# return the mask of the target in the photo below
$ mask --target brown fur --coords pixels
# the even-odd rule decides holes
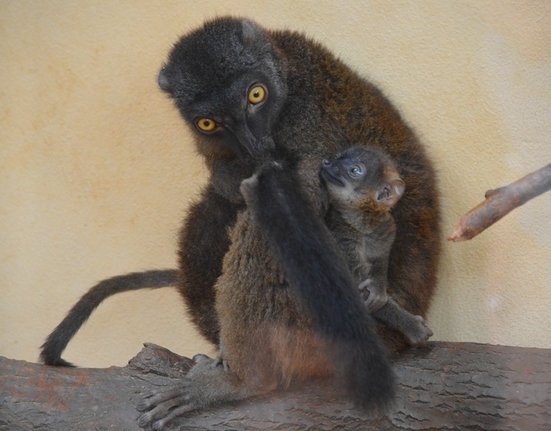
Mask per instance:
[[[390,210],[387,206],[378,202],[371,196],[365,196],[364,198],[357,202],[356,209],[364,213],[367,217],[369,225],[376,225],[379,219],[383,218],[389,214]]]
[[[334,366],[329,358],[328,343],[312,330],[312,322],[307,311],[302,307],[282,275],[282,268],[273,255],[265,237],[254,220],[250,210],[246,209],[238,215],[236,223],[230,232],[231,246],[224,258],[222,272],[216,284],[216,311],[219,317],[221,331],[220,335],[224,359],[236,375],[240,377],[247,387],[269,389],[277,386],[285,388],[295,381],[302,381],[334,374]],[[299,170],[305,181],[300,187],[309,193],[309,200],[320,209],[322,205],[319,178],[312,174],[318,170],[318,164],[310,161],[301,164]]]

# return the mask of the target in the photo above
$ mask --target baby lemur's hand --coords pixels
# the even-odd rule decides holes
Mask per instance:
[[[369,312],[371,313],[375,312],[383,307],[388,302],[389,298],[384,287],[380,285],[382,284],[375,282],[372,278],[368,278],[361,282],[359,286],[360,293]]]
[[[404,332],[408,341],[412,345],[417,345],[426,343],[429,338],[433,335],[433,331],[428,327],[425,321],[421,315],[415,315],[414,318],[414,323],[408,328]]]

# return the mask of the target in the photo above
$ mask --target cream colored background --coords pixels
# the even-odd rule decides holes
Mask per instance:
[[[41,2],[1,0],[0,5],[0,355],[36,361],[40,344],[73,304],[97,280],[129,271],[175,266],[176,237],[181,220],[206,178],[202,161],[195,155],[191,137],[172,105],[156,87],[155,76],[173,42],[207,18],[228,13],[249,16],[267,27],[299,29],[324,43],[351,66],[380,85],[422,137],[440,172],[444,233],[448,234],[459,215],[478,203],[486,189],[503,185],[551,161],[551,2],[413,1],[409,2],[211,1]],[[551,194],[544,195],[520,208],[471,243],[444,244],[439,289],[428,320],[436,338],[551,348]],[[211,351],[187,321],[183,305],[173,289],[149,292],[124,293],[101,306],[67,349],[65,358],[85,367],[123,364],[137,352],[144,341],[152,341],[184,354]]]

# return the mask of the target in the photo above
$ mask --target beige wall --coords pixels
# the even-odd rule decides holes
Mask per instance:
[[[412,1],[408,2],[210,1],[44,2],[0,1],[0,355],[36,361],[40,344],[74,302],[97,280],[128,271],[175,266],[175,242],[181,219],[206,178],[201,160],[195,155],[191,137],[169,101],[156,89],[155,76],[173,41],[208,17],[229,13],[251,17],[268,27],[300,29],[324,43],[353,67],[379,84],[400,108],[427,145],[438,168],[443,199],[443,230],[448,234],[459,215],[478,203],[486,189],[505,184],[551,161],[551,4],[547,2]],[[428,319],[436,338],[551,348],[551,193],[520,208],[472,242],[444,245],[439,290]],[[107,301],[93,316],[68,349],[64,357],[86,367],[125,363],[145,341],[157,342],[185,355],[210,350],[187,321],[184,308],[174,290],[128,293]]]

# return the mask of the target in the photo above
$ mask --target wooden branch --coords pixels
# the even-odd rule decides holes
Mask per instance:
[[[422,349],[410,350],[394,363],[400,386],[396,402],[384,417],[355,410],[330,384],[309,384],[298,389],[227,406],[222,406],[180,419],[171,429],[190,430],[366,430],[513,430],[548,431],[551,427],[551,349],[522,348],[466,343],[448,343],[436,342]],[[138,430],[135,406],[142,394],[156,388],[169,387],[185,374],[193,362],[157,346],[147,343],[145,348],[124,368],[112,367],[105,369],[72,369],[51,367],[0,357],[0,430],[56,430]]]
[[[513,183],[497,189],[487,191],[485,195],[485,200],[465,214],[454,228],[452,233],[448,238],[449,241],[457,242],[471,239],[499,220],[515,208],[522,205],[531,199],[551,189],[551,164],[529,174]]]

